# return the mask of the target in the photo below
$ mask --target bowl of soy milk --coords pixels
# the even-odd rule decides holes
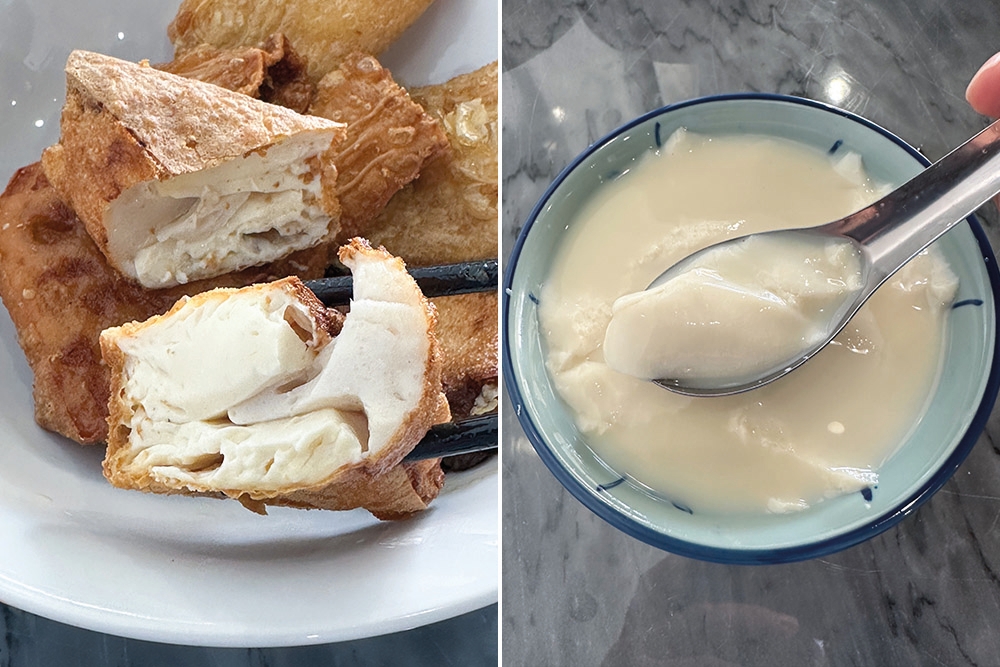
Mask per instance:
[[[885,282],[832,343],[799,368],[771,384],[728,397],[692,397],[671,393],[612,359],[627,357],[633,366],[649,367],[643,351],[664,348],[646,339],[640,320],[628,321],[605,346],[613,312],[676,262],[716,242],[753,233],[822,224],[860,210],[919,173],[928,163],[914,148],[868,120],[814,101],[783,96],[748,94],[696,99],[656,110],[628,123],[586,150],[559,175],[529,216],[507,262],[503,307],[505,383],[522,426],[543,462],[572,495],[616,528],[662,549],[702,560],[745,564],[787,562],[826,555],[866,540],[899,522],[945,483],[974,446],[992,409],[1000,382],[996,304],[1000,282],[993,253],[974,217],[956,227]],[[809,262],[827,267],[803,287],[800,270],[781,276],[790,262],[770,251],[745,272],[789,288],[773,298],[776,316],[762,329],[744,331],[750,346],[716,350],[713,335],[689,335],[685,343],[701,361],[736,370],[755,365],[750,357],[803,322],[836,284],[836,255],[821,249]],[[685,295],[686,312],[698,312],[704,293]],[[744,295],[721,290],[737,311]],[[717,322],[697,323],[708,332]]]

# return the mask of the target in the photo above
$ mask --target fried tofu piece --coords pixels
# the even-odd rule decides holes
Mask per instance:
[[[284,0],[280,2],[259,2],[255,0],[183,0],[175,17],[168,27],[168,35],[175,48],[175,58],[202,44],[225,48],[259,45],[270,35],[279,32],[287,36],[308,61],[309,77],[315,81],[337,66],[345,56],[353,52],[361,52],[379,55],[428,8],[432,0]]]
[[[341,213],[339,240],[367,234],[369,226],[394,194],[417,177],[426,163],[447,151],[449,141],[440,123],[410,98],[409,94],[394,81],[389,71],[382,67],[374,57],[358,53],[347,55],[343,63],[320,81],[308,113],[346,124],[348,138],[332,147],[326,157],[336,166]]]
[[[497,161],[498,117],[497,64],[493,63],[474,72],[459,76],[443,84],[410,90],[411,96],[431,114],[440,119],[448,136],[451,151],[423,166],[419,178],[398,193],[364,233],[371,241],[402,257],[412,267],[498,257],[498,165]]]
[[[365,232],[371,241],[402,257],[409,265],[432,265],[497,257],[498,245],[497,127],[498,119],[497,67],[495,63],[469,74],[459,76],[444,84],[411,90],[411,96],[442,121],[449,139],[450,151],[424,165],[419,178],[398,192]],[[443,383],[455,419],[495,410],[497,401],[498,351],[497,294],[464,295],[435,299],[439,312],[439,334],[444,362]]]
[[[364,235],[371,223],[394,194],[417,177],[425,164],[448,151],[448,138],[437,119],[424,111],[374,57],[354,52],[315,86],[309,85],[310,91],[316,89],[305,109],[293,108],[346,125],[346,138],[336,143],[324,156],[337,170],[337,191],[340,207],[340,230],[331,246],[336,246],[355,236]],[[223,49],[202,45],[174,61],[158,67],[187,76],[193,76],[286,106],[297,103],[301,76],[289,74],[293,82],[291,93],[282,88],[276,71],[294,70],[301,67],[301,59],[282,35],[275,35],[262,49],[248,48]]]
[[[39,162],[16,171],[0,199],[0,294],[17,330],[19,341],[34,375],[35,419],[41,426],[83,444],[102,442],[107,438],[109,372],[101,360],[98,339],[101,330],[134,319],[143,319],[166,310],[181,296],[220,286],[239,286],[294,274],[307,279],[321,276],[327,264],[326,251],[306,250],[274,264],[176,288],[147,291],[112,269],[71,208],[61,200],[44,175]]]
[[[438,310],[438,335],[443,363],[442,384],[454,421],[497,411],[498,405],[498,301],[496,292],[469,294],[435,298],[433,302]],[[495,455],[495,451],[483,451],[448,457],[442,460],[442,467],[446,472],[466,470]]]
[[[148,295],[138,286],[111,269],[71,208],[62,201],[48,183],[39,162],[17,171],[0,197],[0,293],[17,330],[19,342],[34,373],[35,419],[40,425],[84,444],[105,440],[106,432],[108,371],[101,365],[97,336],[102,328],[166,307],[177,295],[158,301],[159,294]]]
[[[496,292],[466,294],[432,299],[438,311],[438,335],[443,363],[442,384],[455,420],[495,410],[498,369],[498,301]]]
[[[384,516],[410,513],[417,487],[437,492],[419,481],[434,481],[417,467],[416,485],[404,469],[386,478],[433,425],[450,419],[446,400],[441,391],[441,368],[435,329],[437,315],[399,259],[356,238],[340,249],[340,258],[354,273],[354,296],[347,316],[326,307],[295,277],[235,290],[213,290],[180,301],[164,315],[104,330],[100,337],[103,357],[111,369],[110,434],[104,468],[107,479],[121,488],[163,493],[219,494],[251,503],[276,504],[286,501],[321,509],[348,509],[377,501],[373,511]],[[384,484],[386,493],[370,497],[372,487]]]
[[[272,264],[182,286],[160,290],[143,289],[122,276],[110,266],[71,207],[62,200],[45,177],[39,162],[17,171],[0,200],[0,294],[12,317],[34,377],[35,419],[43,427],[83,444],[102,442],[107,438],[108,371],[101,361],[98,340],[100,330],[132,320],[141,320],[165,311],[181,296],[221,286],[233,287],[295,275],[305,279],[321,277],[330,261],[327,244],[301,251]],[[245,82],[245,78],[231,76],[228,70],[208,67],[198,72],[206,82],[232,85]],[[369,84],[363,80],[357,85],[366,89]],[[382,138],[376,133],[370,134],[376,142]]]
[[[73,51],[67,62],[67,99],[62,113],[60,142],[44,151],[42,161],[47,178],[83,221],[98,246],[115,268],[148,288],[168,287],[264,264],[333,238],[339,227],[339,205],[336,194],[336,171],[319,157],[346,134],[343,125],[286,109],[217,86],[93,52]]]
[[[206,44],[198,45],[172,61],[154,66],[158,69],[178,75],[215,84],[233,91],[288,108],[299,113],[306,113],[316,88],[306,74],[306,60],[294,50],[282,33],[271,35],[260,47],[249,46],[223,49]]]

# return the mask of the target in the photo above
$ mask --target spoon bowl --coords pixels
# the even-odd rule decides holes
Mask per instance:
[[[852,239],[834,234],[825,226],[769,231],[729,239],[709,246],[683,259],[658,276],[645,290],[649,292],[675,284],[686,277],[705,270],[710,281],[721,283],[726,292],[742,294],[757,305],[728,332],[731,338],[726,346],[735,353],[728,358],[712,358],[713,372],[693,363],[686,367],[686,373],[666,378],[655,378],[653,382],[673,392],[694,397],[733,395],[751,390],[777,380],[802,365],[834,339],[874,292],[867,279],[873,272],[863,247]],[[832,300],[825,308],[813,314],[811,327],[784,341],[774,335],[775,314],[769,310],[774,303],[785,304],[785,298],[769,289],[748,289],[742,285],[725,282],[717,272],[704,269],[719,257],[737,257],[756,264],[755,258],[747,257],[746,246],[757,245],[756,255],[774,257],[773,245],[779,248],[823,248],[840,241],[850,252],[844,253],[857,261],[852,285],[844,284],[843,290],[831,294]],[[716,321],[732,317],[732,304],[720,303],[716,314],[710,317]],[[747,334],[747,329],[765,332],[764,341],[757,341]],[[804,270],[809,268],[808,261],[792,257]],[[684,348],[677,350],[679,359],[686,359]],[[759,322],[759,326],[747,326],[747,319]],[[736,361],[736,368],[725,366]]]

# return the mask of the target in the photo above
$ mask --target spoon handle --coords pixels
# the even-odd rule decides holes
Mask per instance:
[[[825,226],[825,230],[852,238],[865,247],[870,263],[872,290],[914,256],[992,197],[1000,193],[1000,121],[994,123],[890,194],[866,208],[843,219]]]

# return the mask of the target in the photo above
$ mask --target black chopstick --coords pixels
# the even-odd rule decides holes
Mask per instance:
[[[498,448],[498,425],[497,412],[485,415],[433,426],[424,437],[404,459],[404,461],[414,461],[469,453]]]
[[[479,261],[435,266],[408,269],[427,298],[496,290],[498,286],[498,264],[496,260],[483,260]],[[304,284],[327,306],[347,304],[352,294],[352,277],[348,275],[308,281]]]

